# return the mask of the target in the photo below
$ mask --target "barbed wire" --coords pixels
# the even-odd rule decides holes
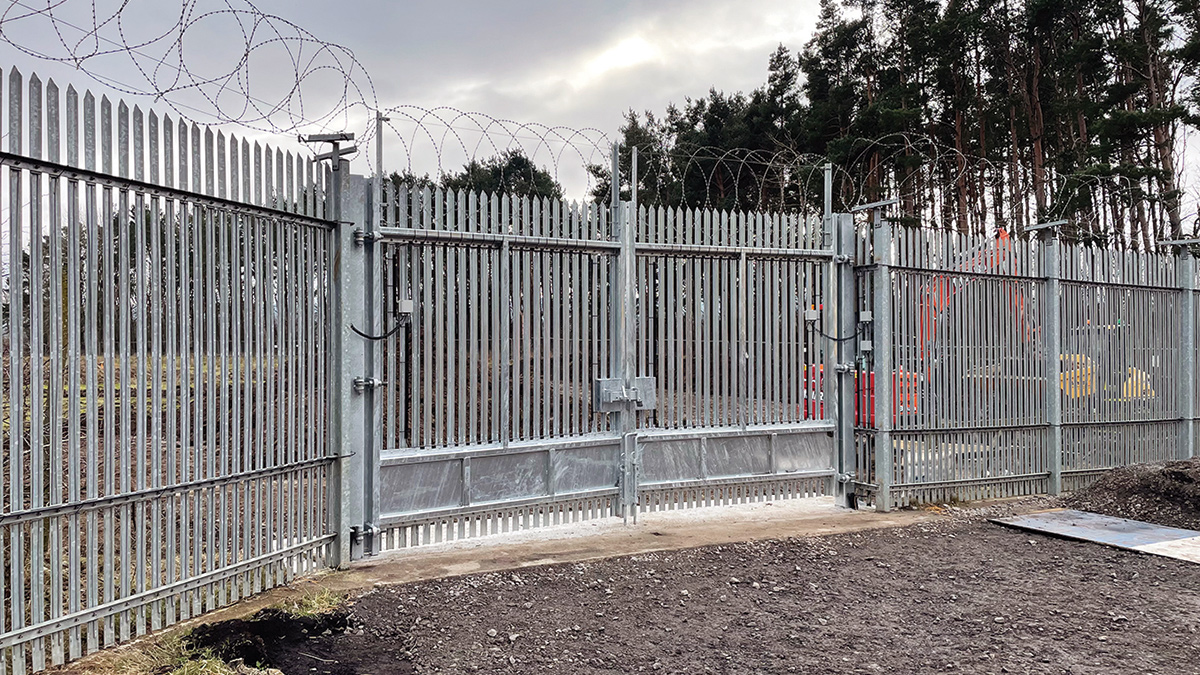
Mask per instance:
[[[291,20],[261,10],[248,0],[180,0],[175,18],[156,30],[141,11],[136,22],[126,20],[130,0],[115,1],[105,9],[95,0],[12,0],[0,16],[0,40],[31,57],[67,64],[122,93],[150,97],[203,125],[233,124],[261,132],[288,133],[306,127],[349,126],[351,111],[359,107],[378,108],[370,74],[349,48],[323,40]],[[126,82],[113,77],[112,59],[122,60],[139,74],[141,82]],[[213,50],[212,41],[196,40],[195,34],[220,31],[220,50]],[[320,77],[320,95],[306,94],[305,83]],[[257,72],[269,62],[271,77],[259,78]],[[279,77],[280,64],[293,71],[287,76]],[[203,108],[187,101],[193,95],[203,101]],[[47,26],[52,30],[55,39],[44,39]],[[219,58],[226,66],[213,65]],[[78,17],[91,16],[86,23]]]
[[[402,171],[414,175],[423,170],[413,165],[424,153],[431,155],[435,179],[441,179],[460,167],[484,158],[500,157],[511,152],[518,152],[536,165],[540,160],[556,183],[562,183],[565,156],[571,160],[573,168],[585,170],[587,166],[605,162],[612,142],[604,131],[590,127],[578,128],[512,120],[446,106],[427,108],[415,105],[402,105],[383,109],[380,113],[387,120],[382,127],[399,142],[403,155],[395,162],[384,162],[386,171]],[[375,131],[372,127],[366,134],[365,141],[373,140]],[[368,162],[374,168],[375,159],[368,154]],[[536,167],[532,166],[528,170],[532,173]]]

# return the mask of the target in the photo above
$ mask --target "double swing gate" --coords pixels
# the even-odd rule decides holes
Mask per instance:
[[[358,232],[367,299],[364,315],[352,317],[347,339],[363,343],[368,370],[356,379],[363,394],[363,490],[348,525],[357,528],[350,556],[536,526],[608,517],[636,519],[638,512],[826,494],[838,473],[833,406],[826,406],[828,358],[821,329],[831,320],[825,304],[834,252],[825,248],[821,223],[790,215],[643,208],[631,202],[579,205],[556,200],[422,189],[387,183],[375,187],[379,215]]]

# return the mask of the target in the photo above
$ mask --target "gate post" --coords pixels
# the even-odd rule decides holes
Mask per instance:
[[[626,395],[633,387],[636,342],[633,323],[635,270],[634,251],[635,227],[627,213],[626,205],[620,200],[619,143],[614,143],[612,153],[612,190],[611,197],[613,234],[620,245],[611,292],[612,324],[612,354],[609,377],[622,391],[622,395],[613,398],[617,432],[620,439],[618,478],[619,488],[619,506],[623,520],[628,521],[631,516],[636,520],[638,483],[637,464],[636,411],[633,400]]]
[[[852,213],[838,213],[829,215],[834,238],[833,272],[830,283],[835,287],[828,297],[832,298],[832,307],[826,311],[830,333],[825,339],[830,345],[827,353],[831,353],[832,367],[834,377],[832,415],[835,426],[835,442],[837,458],[837,475],[835,483],[835,500],[838,505],[849,508],[856,508],[852,474],[856,463],[855,432],[855,365],[858,342],[856,309],[857,305],[854,264],[855,250],[855,227]]]
[[[343,569],[354,559],[362,556],[363,528],[367,491],[365,465],[371,424],[367,396],[374,383],[372,378],[363,377],[368,372],[367,341],[353,333],[355,327],[365,325],[364,297],[369,290],[366,286],[366,257],[361,232],[367,217],[367,182],[363,177],[350,175],[348,161],[334,156],[335,168],[331,189],[331,215],[335,228],[332,273],[331,359],[332,363],[331,448],[335,461],[329,477],[330,524],[338,536],[330,565]]]
[[[1058,496],[1062,490],[1063,450],[1062,417],[1061,358],[1061,313],[1060,309],[1061,285],[1060,243],[1055,229],[1051,227],[1045,230],[1042,238],[1046,279],[1046,322],[1043,334],[1046,378],[1045,397],[1050,435],[1048,452],[1049,494]]]
[[[1181,420],[1181,428],[1178,436],[1177,459],[1188,459],[1196,453],[1195,423],[1198,412],[1196,406],[1196,379],[1197,375],[1196,350],[1196,259],[1191,254],[1187,246],[1183,246],[1178,266],[1179,284],[1181,288],[1182,312],[1182,331],[1180,369],[1178,381],[1179,413]]]
[[[876,269],[872,320],[874,328],[872,351],[874,358],[873,380],[866,386],[874,386],[875,459],[876,511],[886,512],[892,509],[891,494],[894,464],[892,437],[894,408],[894,381],[892,309],[893,297],[891,266],[894,260],[892,223],[882,221],[880,209],[875,209],[872,216],[873,234],[873,247]]]

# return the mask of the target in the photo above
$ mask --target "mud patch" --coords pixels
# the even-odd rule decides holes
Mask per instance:
[[[1062,504],[1070,508],[1184,529],[1200,530],[1200,458],[1162,463],[1135,465],[1109,471],[1087,488],[1063,499]]]
[[[375,629],[368,635],[361,623],[354,620],[352,602],[331,612],[313,616],[297,616],[279,609],[265,609],[245,620],[231,620],[198,627],[184,639],[186,647],[195,652],[207,652],[227,663],[239,660],[249,666],[278,669],[286,675],[358,675],[365,672],[374,675],[407,675],[414,672],[404,645],[404,635],[397,632],[381,637]]]

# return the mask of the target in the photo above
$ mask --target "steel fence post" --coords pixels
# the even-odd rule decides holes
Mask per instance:
[[[894,464],[892,438],[894,407],[894,383],[892,307],[893,299],[891,268],[893,261],[893,236],[892,223],[882,221],[880,209],[875,209],[872,216],[873,232],[873,249],[876,268],[872,319],[874,327],[872,351],[874,358],[873,380],[874,394],[875,457],[876,507],[878,511],[886,512],[892,509],[891,492]]]
[[[366,288],[364,248],[356,242],[355,231],[362,228],[365,221],[367,184],[363,177],[349,175],[349,161],[334,157],[336,173],[332,181],[332,219],[335,225],[333,316],[332,336],[333,382],[332,448],[337,459],[331,477],[331,494],[338,498],[331,500],[332,522],[338,535],[332,566],[346,568],[351,560],[361,555],[361,528],[364,521],[364,455],[368,449],[365,387],[361,386],[366,360],[366,341],[354,334],[352,326],[364,325],[364,303],[360,301]]]
[[[838,475],[835,489],[835,500],[841,506],[852,508],[856,506],[851,474],[855,465],[855,380],[854,365],[856,360],[857,344],[856,290],[854,264],[855,254],[855,227],[852,213],[841,213],[832,215],[835,241],[835,253],[833,264],[836,287],[832,310],[831,335],[825,339],[831,343],[834,356],[835,390],[834,412]]]
[[[1181,426],[1178,437],[1177,458],[1186,459],[1196,454],[1195,431],[1195,422],[1198,412],[1196,408],[1196,380],[1197,376],[1196,351],[1196,261],[1186,246],[1182,248],[1178,267],[1179,283],[1181,288],[1182,320],[1182,331],[1180,369],[1178,381],[1179,411]]]
[[[630,273],[633,264],[627,265],[626,239],[631,229],[626,217],[624,205],[620,197],[619,143],[613,143],[611,158],[611,222],[614,238],[620,245],[613,282],[610,287],[611,329],[611,355],[609,377],[627,388],[630,384],[627,363],[632,363],[632,354],[627,352],[628,338],[630,330],[628,308],[631,301],[627,287],[632,281]],[[619,509],[623,520],[627,522],[631,515],[636,498],[636,487],[633,483],[633,464],[636,441],[634,435],[634,413],[628,404],[623,402],[614,413],[616,420],[616,430],[620,440],[618,475],[618,488]]]
[[[1061,278],[1060,243],[1057,234],[1053,229],[1046,229],[1042,238],[1046,278],[1046,324],[1043,333],[1046,378],[1045,399],[1049,429],[1049,494],[1058,496],[1062,490],[1063,448],[1062,416],[1061,355]]]

